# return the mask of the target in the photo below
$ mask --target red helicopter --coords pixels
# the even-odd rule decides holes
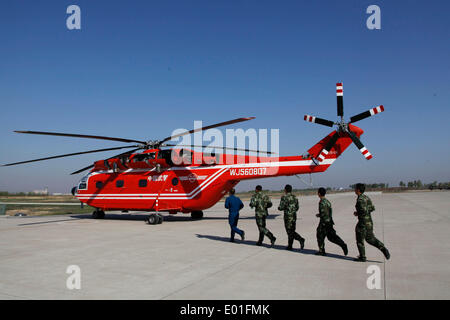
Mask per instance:
[[[155,212],[145,220],[150,224],[157,224],[164,221],[160,212],[177,213],[191,213],[192,218],[199,219],[203,217],[203,211],[213,206],[232,188],[242,180],[324,172],[345,150],[353,142],[368,161],[372,156],[358,138],[363,134],[363,130],[352,124],[356,122],[384,111],[384,107],[381,105],[352,117],[348,123],[343,121],[343,87],[341,82],[336,84],[338,123],[308,115],[304,115],[304,120],[331,127],[336,125],[337,129],[312,146],[305,155],[273,157],[268,155],[264,156],[237,155],[196,152],[179,144],[168,144],[167,141],[199,131],[251,120],[255,117],[240,118],[188,131],[156,141],[142,141],[130,139],[63,133],[32,131],[14,131],[20,133],[61,136],[109,140],[135,144],[120,147],[92,150],[7,164],[3,166],[8,166],[83,154],[129,148],[130,150],[104,160],[97,160],[94,164],[71,173],[76,174],[91,169],[72,190],[72,194],[82,202],[94,208],[93,218],[104,218],[106,210]],[[235,148],[213,147],[217,149],[263,153],[270,154],[272,152]],[[188,146],[192,147],[211,148],[211,146]]]

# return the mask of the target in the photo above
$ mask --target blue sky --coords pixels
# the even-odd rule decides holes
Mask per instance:
[[[313,177],[314,184],[337,187],[359,182],[386,182],[396,186],[401,181],[420,179],[425,182],[450,180],[449,160],[450,78],[450,26],[448,1],[166,1],[60,1],[2,1],[0,5],[0,99],[1,115],[0,138],[0,164],[60,154],[120,145],[113,142],[15,134],[12,130],[34,130],[105,135],[147,140],[167,137],[175,128],[191,128],[195,119],[208,124],[245,116],[256,116],[255,120],[232,128],[280,128],[280,154],[285,155],[301,154],[330,132],[329,128],[303,122],[303,114],[310,114],[336,121],[335,82],[344,82],[344,110],[346,119],[381,103],[387,108],[384,113],[357,123],[365,132],[361,139],[375,158],[366,161],[353,144],[327,172]],[[0,169],[0,190],[25,191],[47,187],[53,192],[67,192],[81,177],[68,174],[95,161],[110,156],[113,152],[74,157]],[[251,189],[256,182],[272,189],[281,189],[286,182],[298,187],[306,186],[295,177],[280,178],[241,183],[238,190]],[[81,7],[81,30],[68,30],[66,9],[71,3]],[[371,3],[381,7],[381,30],[368,30],[366,9]]]

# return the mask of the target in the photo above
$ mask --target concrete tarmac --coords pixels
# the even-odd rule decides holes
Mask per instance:
[[[229,226],[223,202],[206,211],[204,219],[194,221],[187,215],[166,216],[162,225],[149,225],[144,222],[145,214],[107,213],[105,220],[93,220],[89,215],[21,217],[0,217],[0,299],[272,299],[450,299],[450,193],[446,191],[389,194],[369,194],[377,210],[372,213],[375,235],[390,249],[391,259],[386,262],[382,253],[366,243],[367,263],[352,262],[357,253],[354,230],[357,220],[353,215],[356,196],[352,194],[328,195],[333,207],[333,216],[337,233],[349,246],[349,256],[344,256],[340,248],[326,240],[327,257],[313,255],[317,249],[316,235],[318,198],[314,196],[301,197],[296,230],[306,239],[305,249],[300,251],[298,242],[294,242],[294,251],[285,250],[287,242],[282,213],[276,210],[280,199],[273,199],[274,205],[267,220],[267,227],[278,237],[274,247],[270,249],[268,238],[262,247],[255,246],[258,236],[254,215],[246,202],[238,226],[247,233],[243,243],[237,235],[235,244],[229,242]],[[66,283],[71,274],[65,273],[71,264],[80,267],[81,289],[68,290]],[[367,284],[376,285],[377,269],[379,273],[380,288],[369,289]]]

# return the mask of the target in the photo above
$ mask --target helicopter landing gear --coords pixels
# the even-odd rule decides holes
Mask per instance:
[[[195,220],[198,220],[203,218],[203,211],[192,211],[191,214],[191,218]]]
[[[92,217],[94,219],[103,219],[105,216],[105,212],[101,210],[97,209],[93,212]]]
[[[151,225],[160,224],[163,222],[163,217],[162,215],[158,213],[159,214],[151,214],[146,220],[147,223]]]

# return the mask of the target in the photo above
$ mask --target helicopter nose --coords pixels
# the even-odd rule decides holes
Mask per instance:
[[[356,134],[357,137],[359,137],[365,132],[362,129],[354,125],[350,124],[348,124],[348,126],[349,130]]]

